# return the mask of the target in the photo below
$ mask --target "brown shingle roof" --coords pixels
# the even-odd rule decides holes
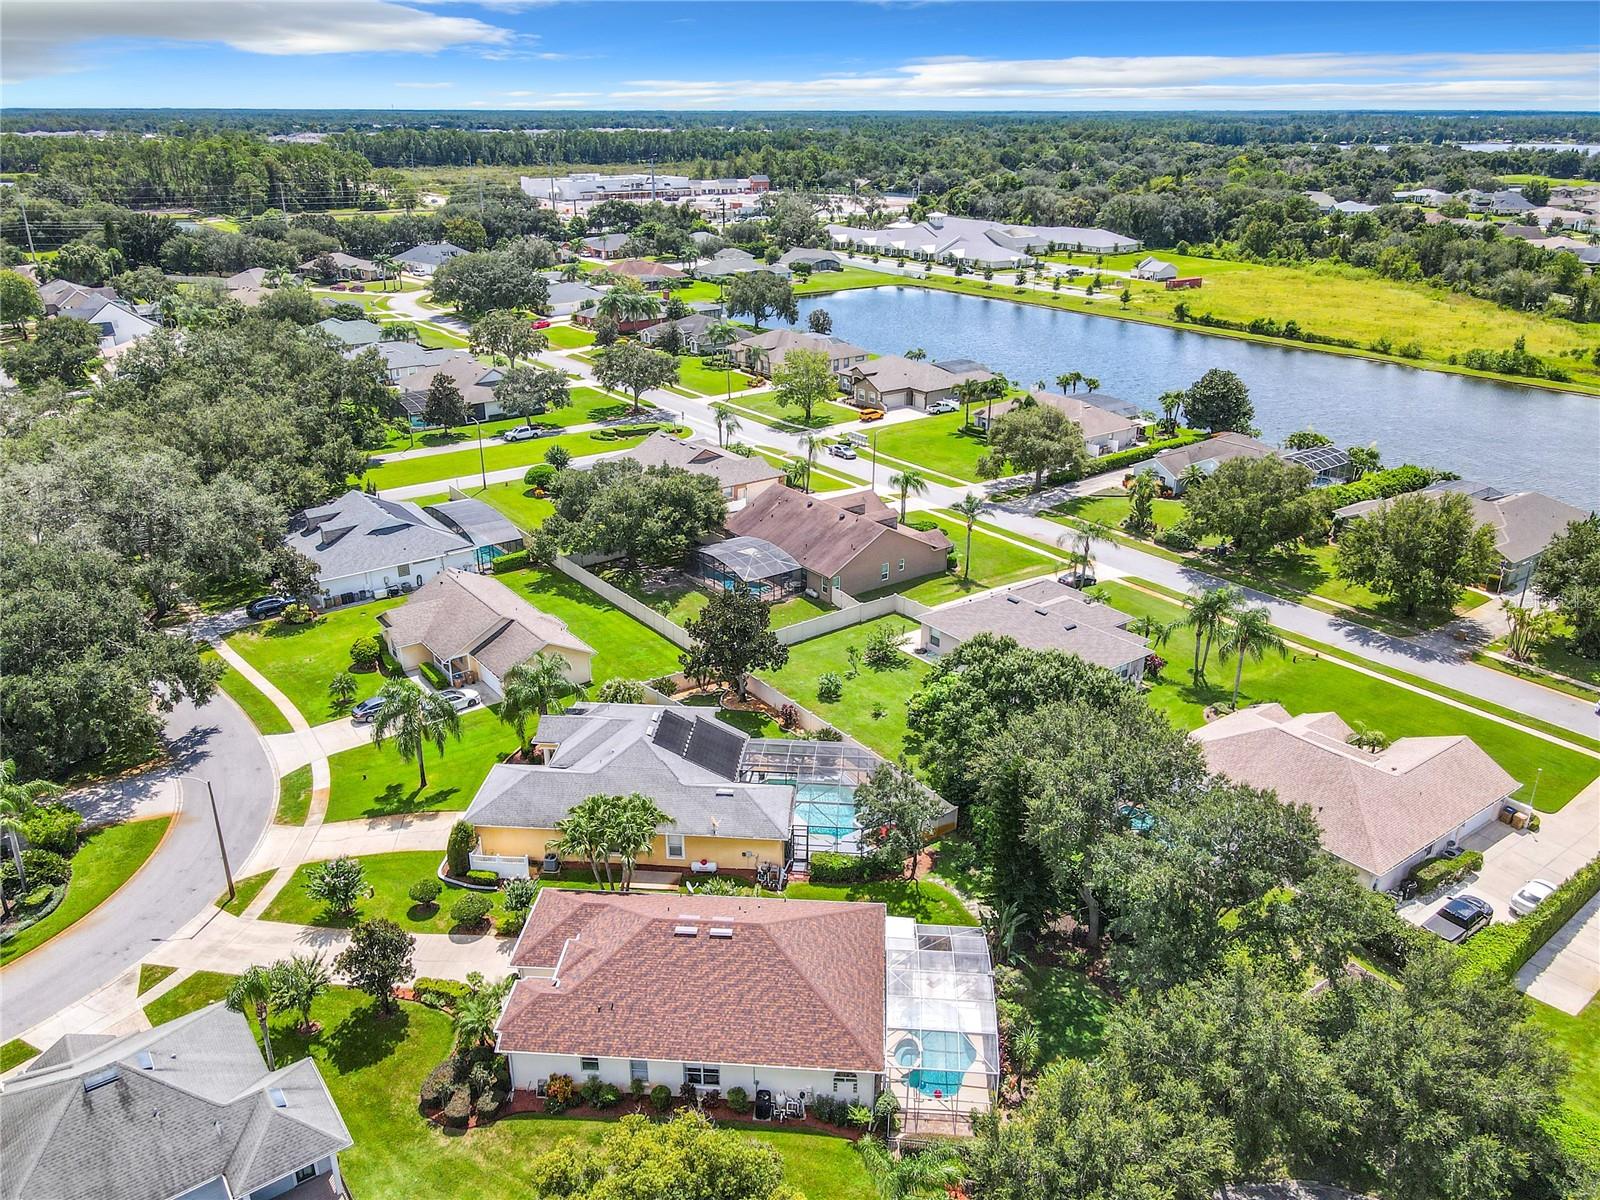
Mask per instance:
[[[454,569],[441,572],[411,595],[402,606],[379,614],[379,622],[391,631],[395,646],[424,644],[435,657],[446,660],[469,653],[498,676],[550,646],[592,656],[594,650],[572,633],[561,619],[542,612],[498,580],[472,572]]]
[[[686,273],[669,265],[638,259],[627,259],[617,261],[606,266],[605,270],[614,274],[638,278],[686,278]]]
[[[744,509],[729,516],[726,525],[732,535],[759,537],[783,549],[805,568],[823,576],[833,576],[881,538],[911,538],[947,551],[951,544],[947,536],[937,530],[926,533],[893,525],[892,513],[874,493],[850,493],[839,497],[807,495],[786,487],[772,487],[755,497]]]
[[[657,431],[640,443],[629,455],[647,468],[660,465],[683,469],[695,474],[708,475],[717,481],[720,487],[730,487],[783,478],[783,473],[760,457],[743,457],[696,438],[680,439],[664,431]]]
[[[882,1072],[884,1068],[885,908],[876,904],[681,895],[604,894],[542,889],[513,952],[513,966],[558,971],[555,978],[524,977],[515,986],[497,1027],[499,1051]],[[675,935],[679,926],[697,926],[696,937]],[[732,930],[732,937],[712,938],[711,927]]]

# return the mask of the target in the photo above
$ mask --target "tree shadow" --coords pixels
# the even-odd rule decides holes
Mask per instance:
[[[419,787],[407,790],[404,784],[392,783],[361,812],[362,817],[376,817],[411,814],[442,809],[451,807],[450,801],[460,789],[454,786],[425,789]]]
[[[324,1047],[328,1061],[343,1074],[378,1064],[392,1057],[409,1034],[410,1015],[402,1004],[393,1015],[385,1016],[380,1014],[375,1002],[353,1012],[330,1030],[325,1030],[318,1036]]]

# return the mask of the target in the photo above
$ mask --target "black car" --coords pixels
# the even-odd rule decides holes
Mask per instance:
[[[1470,895],[1463,895],[1451,899],[1423,924],[1423,928],[1452,943],[1462,942],[1490,924],[1494,915],[1492,907],[1480,898]]]
[[[252,600],[245,607],[246,615],[253,620],[263,620],[278,616],[294,602],[291,598],[277,595],[269,595]]]

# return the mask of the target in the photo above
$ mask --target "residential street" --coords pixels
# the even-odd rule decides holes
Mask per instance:
[[[110,982],[206,909],[226,889],[206,787],[208,779],[215,790],[226,846],[236,876],[270,823],[276,801],[277,777],[252,723],[221,691],[203,710],[183,702],[169,716],[166,727],[173,758],[171,766],[72,797],[96,820],[116,820],[170,811],[176,789],[181,791],[181,806],[167,835],[140,871],[111,899],[39,948],[0,970],[0,1040],[8,1039]]]

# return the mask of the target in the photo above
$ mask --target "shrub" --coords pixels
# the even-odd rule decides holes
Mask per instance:
[[[526,912],[531,907],[538,892],[538,884],[531,879],[519,878],[508,881],[504,890],[503,907],[508,911]]]
[[[63,856],[50,850],[30,848],[21,853],[23,873],[29,885],[35,887],[42,885],[59,886],[68,882],[72,873],[71,863]],[[14,876],[15,864],[8,860],[6,865]]]
[[[452,825],[447,842],[446,855],[447,871],[451,876],[459,878],[467,875],[470,869],[470,853],[476,842],[476,833],[472,824],[460,819]]]
[[[495,1069],[489,1061],[480,1061],[473,1064],[468,1073],[467,1082],[474,1096],[480,1096],[493,1090],[496,1085]]]
[[[745,894],[747,890],[734,879],[720,876],[712,876],[692,885],[693,889],[697,894],[727,896]]]
[[[470,1090],[466,1085],[459,1085],[451,1094],[443,1109],[443,1116],[446,1124],[455,1128],[462,1128],[466,1126],[472,1112],[472,1102]]]
[[[503,913],[496,919],[495,926],[497,935],[504,937],[512,937],[519,934],[527,921],[527,911],[508,911]]]
[[[595,695],[596,702],[603,703],[643,704],[646,697],[642,683],[621,678],[610,678],[601,684]]]
[[[423,661],[418,668],[423,677],[436,689],[443,690],[450,686],[449,681],[441,670],[432,661]]]
[[[735,1086],[729,1090],[726,1097],[729,1108],[736,1114],[742,1114],[750,1111],[751,1103],[747,1091],[741,1087]]]
[[[918,515],[908,516],[904,523],[906,527],[921,532],[931,532],[940,528],[937,522],[931,518]]]
[[[603,1083],[589,1102],[594,1107],[601,1110],[616,1106],[620,1102],[621,1096],[619,1089],[615,1085],[608,1083]]]
[[[900,874],[904,865],[892,855],[879,851],[858,856],[850,854],[823,851],[814,853],[810,861],[810,879],[817,883],[855,883],[887,878]]]
[[[797,707],[792,703],[785,702],[780,708],[778,714],[778,722],[782,730],[791,730],[797,727],[800,719]]]
[[[813,740],[832,742],[839,742],[843,740],[843,735],[837,730],[830,726],[825,726],[810,735]]]
[[[420,1090],[420,1101],[424,1109],[436,1110],[442,1106],[454,1090],[455,1085],[453,1064],[449,1059],[435,1067],[424,1080]]]
[[[300,625],[308,625],[314,623],[317,615],[308,605],[297,603],[289,605],[281,614],[279,620],[281,624],[293,626]]]
[[[871,1125],[873,1118],[872,1110],[859,1104],[851,1104],[846,1106],[844,1123],[851,1128],[864,1131]]]
[[[377,638],[372,636],[363,636],[355,639],[350,646],[350,659],[357,670],[370,671],[376,667],[381,653],[381,648]]]
[[[504,1101],[504,1093],[494,1089],[483,1093],[475,1103],[474,1108],[480,1123],[490,1120],[495,1116]]]
[[[811,1115],[821,1122],[828,1124],[835,1124],[835,1113],[839,1103],[831,1096],[818,1094],[814,1097],[811,1106]]]
[[[459,1002],[470,994],[471,990],[466,984],[458,981],[438,978],[419,977],[413,985],[413,993],[417,1001],[427,1006],[452,1012]]]
[[[1467,943],[1463,950],[1464,971],[1495,973],[1508,980],[1600,890],[1600,859],[1594,859],[1561,885],[1529,914],[1514,923],[1491,925]]]
[[[828,671],[821,674],[818,680],[817,691],[818,700],[823,703],[837,703],[842,698],[843,690],[843,682],[841,678],[836,672]]]
[[[1152,441],[1124,450],[1089,459],[1089,469],[1096,474],[1125,468],[1146,460],[1164,450],[1192,444],[1206,439],[1209,435],[1204,430],[1182,429],[1172,438]],[[1057,484],[1073,481],[1075,476],[1069,472],[1057,472],[1047,476],[1047,484]]]
[[[596,1075],[590,1074],[582,1084],[578,1086],[577,1091],[585,1104],[594,1107],[604,1085],[600,1078]]]
[[[644,1097],[649,1087],[648,1083],[644,1080],[635,1078],[630,1081],[629,1089],[630,1095],[633,1099],[638,1100]]]
[[[665,1084],[656,1084],[650,1088],[649,1095],[650,1105],[657,1114],[664,1114],[672,1105],[672,1092]]]
[[[499,878],[494,872],[486,870],[470,870],[460,877],[463,881],[485,888],[497,888],[500,882]]]
[[[901,631],[890,625],[879,625],[868,637],[863,653],[863,659],[867,666],[880,671],[900,665],[900,642],[902,635]]]
[[[693,1104],[697,1097],[697,1090],[696,1085],[686,1079],[680,1086],[679,1091],[679,1097]]]
[[[892,1090],[886,1089],[877,1097],[872,1107],[872,1115],[875,1121],[881,1122],[886,1135],[893,1132],[900,1106]]]
[[[483,893],[473,892],[463,896],[455,902],[450,911],[451,920],[457,926],[473,928],[483,923],[492,907],[492,899]]]
[[[524,484],[531,488],[545,488],[554,478],[557,473],[557,468],[549,463],[540,463],[528,468],[523,479]]]
[[[47,802],[38,804],[19,819],[18,824],[22,836],[32,848],[51,852],[68,859],[77,851],[83,816],[71,807],[60,803]]]
[[[501,555],[493,559],[491,563],[491,569],[494,574],[501,574],[524,568],[528,565],[529,555],[527,550],[518,550]]]
[[[1457,881],[1469,874],[1482,869],[1483,857],[1480,852],[1468,850],[1452,858],[1439,857],[1427,860],[1411,872],[1421,894],[1428,894]]]
[[[1181,522],[1167,529],[1157,531],[1153,538],[1158,545],[1180,552],[1193,551],[1198,543],[1191,530],[1185,523]]]
[[[415,903],[422,906],[431,906],[435,904],[443,886],[438,879],[430,877],[418,881],[411,886],[408,891],[409,898]]]
[[[557,470],[565,469],[571,462],[573,457],[570,451],[565,447],[559,444],[553,444],[547,448],[544,454],[544,461]]]
[[[560,1114],[572,1105],[575,1093],[574,1081],[567,1075],[553,1075],[547,1080],[545,1090],[545,1112],[552,1114]]]

